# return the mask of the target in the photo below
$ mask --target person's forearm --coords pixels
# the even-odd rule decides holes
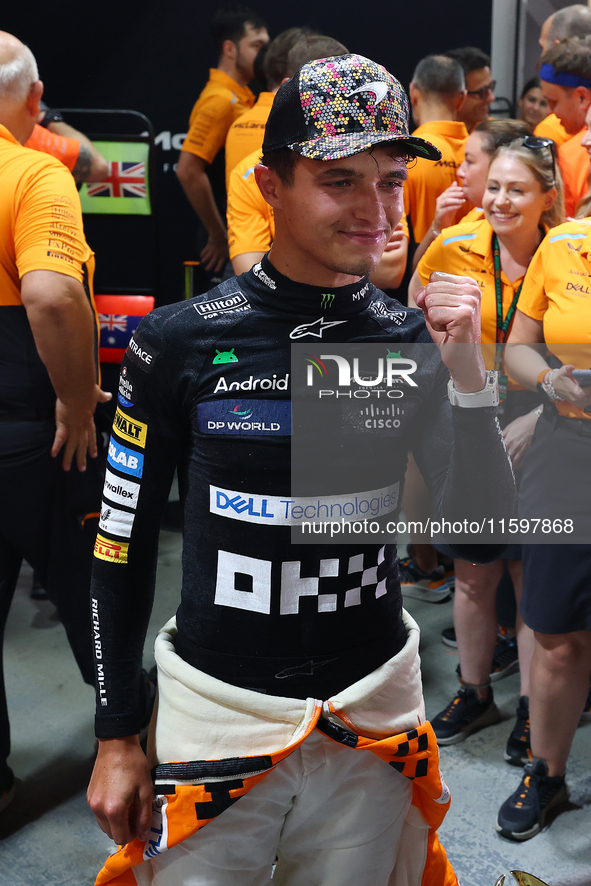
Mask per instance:
[[[506,345],[504,353],[504,363],[507,374],[524,387],[534,391],[537,389],[538,376],[542,371],[550,368],[544,355],[545,346],[520,344],[516,343]]]
[[[434,221],[429,228],[421,241],[418,245],[413,256],[413,260],[412,264],[413,270],[417,267],[418,263],[430,245],[436,238],[439,235],[440,231],[436,230]]]
[[[24,275],[22,279],[22,296],[37,349],[46,368],[57,396],[63,403],[93,413],[96,401],[95,388],[97,379],[94,360],[96,329],[91,309],[81,284],[73,278],[47,271],[35,271]]]
[[[178,169],[178,178],[191,205],[206,229],[210,237],[214,239],[227,239],[226,229],[216,205],[210,181],[205,170],[193,168],[186,163]]]
[[[49,130],[55,134],[77,140],[80,144],[80,155],[72,173],[76,180],[91,182],[102,181],[108,173],[108,166],[107,162],[88,137],[65,122],[51,122],[48,126]]]

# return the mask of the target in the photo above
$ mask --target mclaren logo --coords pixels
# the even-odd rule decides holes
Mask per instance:
[[[353,96],[364,92],[368,92],[374,95],[376,104],[380,104],[385,98],[388,92],[388,84],[383,81],[373,81],[360,86],[345,96],[350,99]]]

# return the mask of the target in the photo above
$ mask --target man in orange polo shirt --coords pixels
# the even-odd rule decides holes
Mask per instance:
[[[212,23],[211,34],[219,54],[217,68],[210,68],[210,78],[194,106],[190,118],[189,129],[179,157],[177,175],[188,199],[207,232],[207,241],[200,253],[205,271],[220,272],[227,260],[228,253],[226,228],[216,201],[207,170],[224,144],[230,125],[244,112],[253,106],[255,98],[247,84],[253,79],[253,65],[259,50],[268,42],[269,37],[265,24],[259,16],[245,7],[239,7],[238,12],[230,8],[219,10]],[[224,194],[218,194],[218,200],[222,205]]]
[[[92,549],[91,520],[84,530],[75,519],[78,513],[88,514],[88,510],[75,510],[80,494],[92,496],[92,471],[84,476],[75,471],[66,476],[74,460],[80,471],[85,471],[87,455],[96,456],[97,446],[93,416],[96,404],[111,399],[97,385],[98,338],[90,291],[83,286],[92,282],[93,255],[85,241],[80,203],[73,178],[64,165],[56,159],[23,147],[36,121],[43,89],[32,52],[15,38],[0,31],[0,387],[0,644],[22,560],[26,559],[38,573],[58,611],[85,681],[94,685],[88,593]],[[10,803],[15,791],[15,778],[7,763],[10,739],[0,651],[0,811]],[[85,541],[90,542],[84,563]],[[69,535],[76,530],[75,542]]]
[[[575,4],[559,10],[547,18],[542,25],[539,42],[543,54],[549,50],[553,45],[567,38],[574,37],[583,37],[591,33],[591,8],[582,4]],[[552,139],[558,147],[571,137],[561,123],[556,114],[551,113],[535,128],[535,135]]]
[[[494,91],[497,82],[491,79],[490,57],[477,47],[466,46],[444,52],[444,55],[457,61],[463,69],[465,78],[466,98],[457,115],[457,119],[464,123],[470,134],[476,125],[489,117],[489,105],[495,100]]]
[[[586,150],[580,143],[586,131],[585,120],[587,111],[591,105],[591,35],[582,38],[572,37],[552,46],[541,58],[540,77],[544,94],[548,100],[550,107],[571,137],[558,148],[558,160],[564,184],[565,211],[567,216],[574,216],[577,203],[587,192],[590,161]]]
[[[253,151],[261,148],[266,122],[276,93],[286,76],[288,54],[292,47],[305,37],[316,35],[310,28],[293,27],[282,32],[263,49],[264,57],[262,64],[262,78],[267,88],[260,93],[254,106],[242,114],[230,127],[225,143],[226,187],[228,187],[230,174],[237,164]]]
[[[409,92],[413,117],[418,127],[412,134],[431,141],[441,152],[442,158],[434,163],[419,158],[409,169],[404,191],[405,214],[409,221],[415,243],[420,243],[434,218],[437,197],[455,181],[456,171],[463,159],[464,146],[468,136],[466,126],[458,120],[458,113],[465,99],[465,87],[464,76],[460,63],[445,56],[428,56],[419,63],[414,73]]]

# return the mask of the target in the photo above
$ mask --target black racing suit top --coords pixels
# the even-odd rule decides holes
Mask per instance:
[[[295,341],[323,346],[331,342],[430,342],[422,314],[385,296],[367,280],[329,291],[292,281],[280,275],[266,258],[251,271],[197,298],[158,309],[143,320],[129,346],[121,371],[118,407],[109,448],[103,507],[95,552],[92,599],[98,678],[96,726],[98,737],[124,736],[139,731],[142,710],[138,682],[144,640],[153,598],[160,521],[176,466],[183,514],[182,594],[177,614],[177,652],[191,664],[227,682],[283,696],[326,698],[367,674],[401,649],[406,639],[401,619],[402,602],[394,544],[292,545],[285,516],[290,498],[290,344]],[[444,389],[449,373],[435,372],[414,417],[421,430],[414,454],[431,491],[436,509],[453,505],[453,486],[487,484],[493,472],[496,498],[504,506],[515,499],[511,471],[492,408],[451,409]],[[466,476],[464,455],[478,446],[481,435],[493,436],[496,465],[487,464],[477,476]],[[404,482],[408,443],[404,435],[392,439],[392,472],[382,486]],[[494,555],[476,545],[466,553],[471,560],[490,560]]]

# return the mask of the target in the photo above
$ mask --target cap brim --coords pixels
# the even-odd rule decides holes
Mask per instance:
[[[287,145],[290,149],[299,154],[310,159],[325,160],[333,160],[345,158],[361,152],[377,144],[388,142],[397,142],[411,156],[435,161],[441,159],[441,153],[437,147],[422,138],[410,135],[399,135],[389,132],[358,132],[321,137]]]

